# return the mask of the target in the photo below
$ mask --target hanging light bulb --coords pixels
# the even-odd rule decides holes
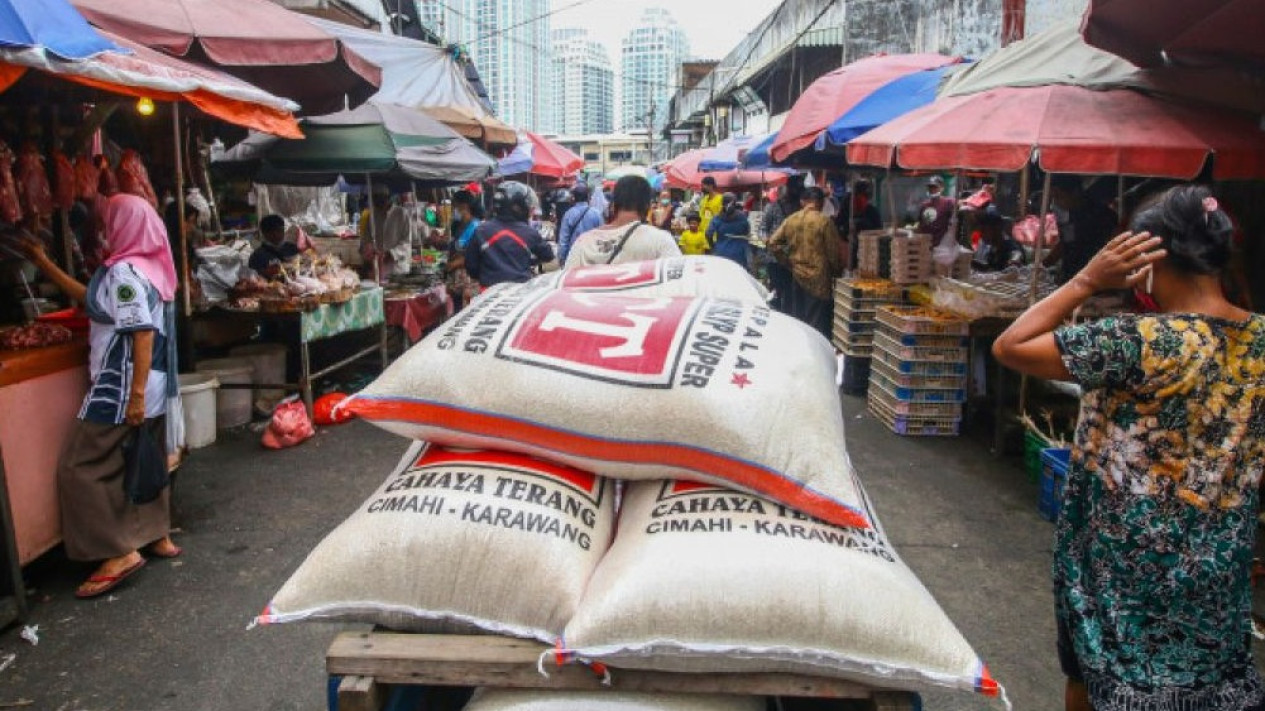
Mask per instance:
[[[142,97],[137,101],[136,108],[138,113],[143,116],[150,116],[154,114],[155,110],[155,105],[151,98],[146,97]]]

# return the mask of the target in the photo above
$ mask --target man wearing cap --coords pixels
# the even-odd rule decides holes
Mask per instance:
[[[927,180],[927,195],[920,206],[918,218],[919,226],[919,232],[932,235],[933,244],[939,246],[948,229],[949,223],[953,213],[954,201],[943,194],[944,183],[942,177],[934,175]]]
[[[589,204],[589,187],[582,183],[573,188],[572,193],[575,203],[565,214],[560,223],[558,231],[558,259],[561,264],[565,264],[569,253],[577,238],[588,231],[600,227],[603,223],[602,211]]]

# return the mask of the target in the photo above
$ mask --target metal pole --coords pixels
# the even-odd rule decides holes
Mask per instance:
[[[1033,271],[1031,281],[1029,299],[1029,307],[1035,304],[1039,288],[1039,276],[1042,268],[1041,263],[1043,256],[1045,237],[1046,214],[1048,213],[1050,204],[1050,194],[1052,174],[1047,172],[1044,178],[1040,213],[1038,217],[1039,223],[1037,242],[1034,250]],[[1026,411],[1026,407],[1030,383],[1028,376],[1024,375],[1021,380],[1019,402],[1019,411],[1021,415]]]
[[[1030,172],[1027,165],[1022,170],[1020,177],[1020,194],[1019,217],[1021,219],[1027,216],[1029,211],[1028,205],[1030,198]]]
[[[188,237],[185,226],[185,207],[183,181],[183,163],[179,103],[172,101],[172,111],[173,131],[175,150],[175,162],[176,182],[175,197],[177,205],[181,274],[180,279],[184,314],[186,318],[192,317],[191,289],[189,280]]]
[[[373,273],[375,284],[381,284],[380,266],[381,262],[381,255],[378,253],[380,248],[377,229],[374,205],[374,195],[372,179],[370,174],[366,173],[366,190],[368,198],[368,205],[370,233],[371,242],[374,247]]]
[[[1126,220],[1126,216],[1124,203],[1125,197],[1125,177],[1123,174],[1118,176],[1117,187],[1117,204],[1118,226],[1123,226]]]

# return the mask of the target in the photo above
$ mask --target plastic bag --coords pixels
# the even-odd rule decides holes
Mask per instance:
[[[123,484],[126,496],[131,503],[139,505],[156,500],[169,483],[168,464],[160,436],[165,437],[165,431],[161,434],[154,432],[150,421],[133,428],[133,433],[123,444],[125,466]]]
[[[1030,215],[1015,223],[1012,232],[1016,241],[1025,246],[1036,246],[1039,237],[1040,223],[1035,215]],[[1046,214],[1046,229],[1044,239],[1044,244],[1047,249],[1056,245],[1059,239],[1057,220],[1051,212]]]
[[[302,402],[293,399],[278,406],[262,438],[263,445],[270,449],[281,449],[295,446],[314,436],[315,432],[311,421]]]

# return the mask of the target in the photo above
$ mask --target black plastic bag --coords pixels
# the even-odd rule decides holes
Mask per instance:
[[[144,504],[156,500],[170,483],[164,441],[158,438],[164,434],[155,435],[150,422],[133,429],[133,435],[126,440],[123,446],[124,450],[125,468],[123,485],[126,496],[134,504]]]

